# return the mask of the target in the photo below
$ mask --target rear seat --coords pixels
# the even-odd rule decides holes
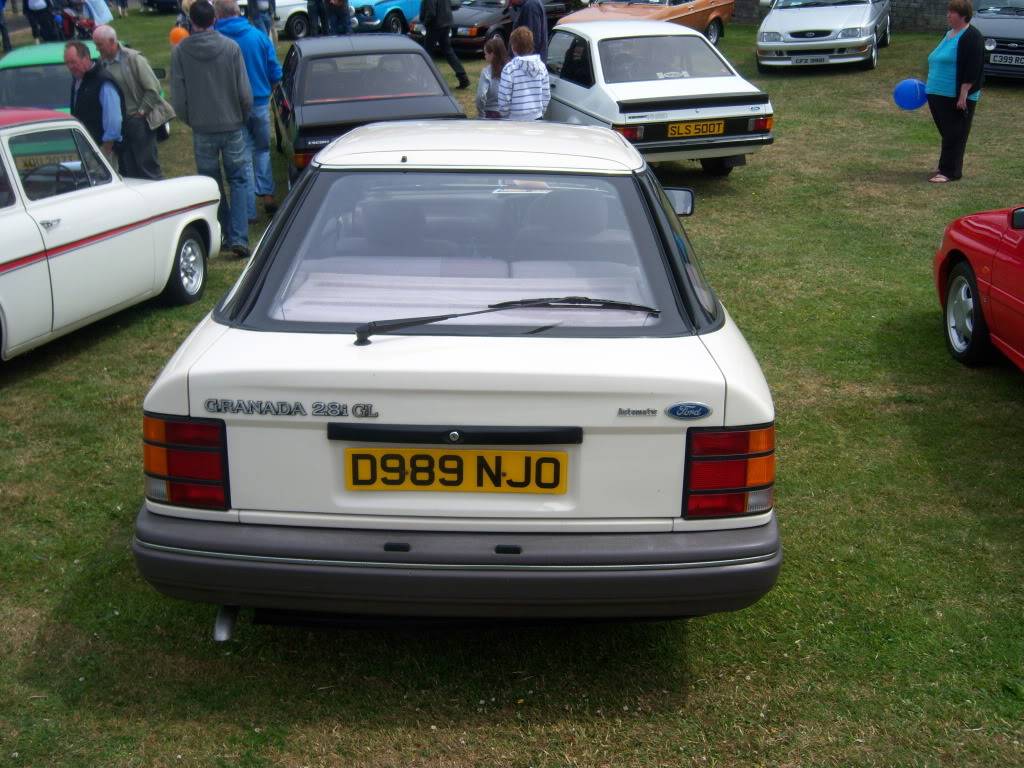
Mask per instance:
[[[572,261],[543,261],[525,260],[511,263],[511,278],[606,278],[613,277],[628,280],[637,280],[641,277],[637,267],[614,262]]]
[[[507,263],[500,260],[451,257],[381,256],[327,258],[306,262],[306,267],[309,272],[354,275],[374,275],[406,277],[509,278],[509,269]]]

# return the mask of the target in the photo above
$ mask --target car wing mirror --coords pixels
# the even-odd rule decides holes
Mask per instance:
[[[1024,208],[1018,208],[1012,212],[1012,229],[1024,230]]]
[[[689,188],[665,188],[665,192],[677,216],[687,216],[692,215],[695,209],[695,198],[693,190]]]
[[[167,73],[165,68],[159,67],[155,67],[157,68],[153,68],[153,72],[156,77],[161,80],[166,78]]]

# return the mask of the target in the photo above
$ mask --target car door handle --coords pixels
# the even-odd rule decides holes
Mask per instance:
[[[556,83],[554,82],[549,82],[549,88],[550,90],[554,90],[556,87]]]
[[[55,218],[57,219],[43,220],[39,222],[41,226],[49,232],[60,224],[61,220],[60,218]]]

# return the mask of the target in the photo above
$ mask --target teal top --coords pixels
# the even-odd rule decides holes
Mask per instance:
[[[933,51],[928,55],[928,75],[926,85],[926,94],[955,98],[959,96],[956,91],[957,67],[957,46],[960,38],[966,30],[966,27],[954,35],[947,34]],[[980,95],[980,90],[969,95],[968,100],[977,101]]]

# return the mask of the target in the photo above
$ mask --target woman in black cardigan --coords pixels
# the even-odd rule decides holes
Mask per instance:
[[[928,58],[929,67],[926,88],[929,107],[941,137],[941,150],[938,168],[928,180],[933,183],[944,183],[961,178],[964,153],[983,78],[984,53],[983,38],[980,32],[968,24],[974,12],[970,0],[950,0],[947,13],[950,29]]]

